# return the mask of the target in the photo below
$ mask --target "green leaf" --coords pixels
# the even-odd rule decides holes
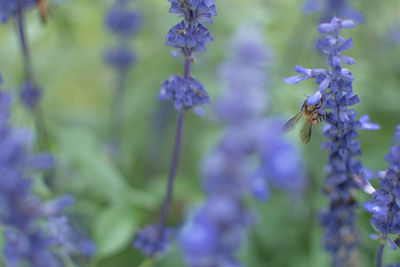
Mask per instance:
[[[132,242],[137,225],[137,221],[131,209],[127,206],[112,206],[97,216],[94,228],[94,238],[98,247],[98,254],[99,258],[107,257],[118,253]]]

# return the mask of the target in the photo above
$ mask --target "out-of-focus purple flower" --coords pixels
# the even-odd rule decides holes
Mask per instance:
[[[159,99],[172,100],[174,104],[176,110],[182,109],[184,110],[188,110],[197,105],[202,105],[210,103],[209,97],[207,93],[204,89],[202,84],[193,78],[186,80],[182,77],[178,75],[173,75],[166,81],[162,85],[161,91],[159,95]]]
[[[259,117],[265,111],[268,104],[266,100],[267,98],[266,92],[261,89],[265,87],[267,74],[268,70],[266,64],[268,57],[268,52],[264,44],[262,36],[254,33],[253,26],[247,25],[246,30],[238,33],[233,41],[229,51],[230,55],[229,59],[219,67],[219,74],[221,78],[222,86],[231,89],[223,91],[216,107],[216,112],[223,122],[233,123],[237,122],[239,123],[252,117]]]
[[[114,67],[119,71],[124,71],[129,68],[133,64],[135,57],[133,53],[129,48],[128,44],[133,35],[137,33],[140,28],[142,23],[141,21],[142,19],[139,13],[132,11],[128,0],[115,0],[114,4],[111,7],[106,17],[106,25],[111,31],[113,33],[117,35],[119,43],[115,46],[107,51],[105,57],[106,62],[110,65]]]
[[[22,5],[24,10],[29,8],[35,5],[35,0],[0,0],[0,20],[2,23],[6,23],[9,18],[15,15],[18,10],[18,7],[21,2]]]
[[[353,20],[360,23],[364,21],[364,17],[361,12],[355,9],[349,4],[350,0],[307,0],[302,6],[302,11],[305,13],[319,13],[321,16],[321,22],[326,22],[330,21],[333,16],[352,19]]]
[[[172,230],[169,228],[164,229],[162,238],[159,238],[159,234],[160,228],[158,225],[148,225],[144,229],[137,232],[135,239],[133,243],[133,247],[139,249],[148,256],[152,256],[155,254],[165,254],[167,251],[169,240],[172,233]]]
[[[140,29],[141,25],[141,18],[139,13],[131,11],[128,6],[129,5],[127,0],[116,0],[114,4],[108,12],[106,19],[106,25],[112,32],[125,38],[128,38],[135,34]]]
[[[23,103],[23,104],[31,110],[34,110],[41,98],[42,94],[42,90],[31,82],[32,81],[28,81],[23,84],[21,91],[21,95],[20,96]]]
[[[360,176],[364,170],[361,162],[356,159],[361,153],[359,141],[355,140],[358,135],[356,130],[363,129],[378,130],[380,125],[369,122],[369,116],[364,116],[356,121],[357,113],[348,107],[358,103],[360,99],[353,92],[352,83],[354,79],[350,71],[342,66],[342,64],[353,64],[354,60],[340,53],[352,47],[353,43],[351,38],[346,40],[339,35],[340,29],[353,27],[354,23],[349,20],[344,20],[333,17],[330,23],[323,23],[318,26],[318,30],[322,33],[327,34],[324,38],[318,39],[317,48],[327,55],[330,70],[318,69],[312,69],[296,66],[295,71],[304,75],[284,79],[288,83],[296,83],[301,80],[313,78],[318,85],[317,92],[308,98],[308,104],[315,104],[322,100],[325,108],[330,110],[326,120],[328,124],[324,126],[324,135],[329,138],[329,142],[324,142],[322,147],[328,150],[328,164],[326,168],[327,176],[326,185],[324,190],[330,201],[328,209],[321,214],[321,224],[326,228],[324,244],[326,249],[333,255],[333,266],[350,266],[354,263],[358,242],[358,237],[355,225],[355,213],[357,206],[354,196],[354,191],[359,188],[354,176]]]
[[[5,256],[5,262],[7,266],[35,266],[52,267],[63,266],[59,260],[59,255],[54,248],[68,245],[63,242],[62,234],[55,233],[51,227],[49,235],[42,223],[49,220],[52,221],[49,217],[57,216],[61,216],[67,206],[72,205],[71,197],[66,196],[49,202],[44,202],[32,192],[33,179],[30,179],[33,171],[51,167],[53,161],[49,155],[44,153],[35,155],[30,152],[29,148],[32,142],[32,135],[26,131],[13,129],[9,123],[10,98],[8,94],[0,91],[0,209],[0,223],[4,226],[6,241],[3,251]]]
[[[135,58],[135,57],[132,51],[128,48],[124,46],[117,46],[113,48],[111,48],[106,52],[105,59],[108,64],[116,68],[117,69],[122,71],[130,68],[134,62]]]
[[[262,36],[262,31],[255,25],[244,28],[235,36],[230,58],[221,65],[220,72],[225,91],[216,105],[217,114],[225,124],[225,133],[216,147],[205,159],[202,166],[204,180],[203,185],[207,198],[203,204],[195,210],[193,215],[189,216],[179,235],[179,243],[188,266],[204,267],[213,266],[241,266],[236,255],[242,244],[247,231],[254,221],[253,216],[246,206],[244,197],[251,195],[258,200],[265,200],[269,194],[269,184],[278,188],[294,191],[301,191],[304,186],[304,175],[300,158],[296,150],[283,139],[281,124],[274,120],[267,120],[262,116],[266,106],[266,96],[264,92],[267,54]]]

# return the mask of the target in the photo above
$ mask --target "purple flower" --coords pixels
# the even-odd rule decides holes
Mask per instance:
[[[114,33],[124,38],[128,38],[134,35],[140,29],[141,25],[141,18],[139,14],[130,10],[129,9],[127,0],[116,0],[114,4],[110,9],[107,15],[106,20],[106,24],[109,29]]]
[[[363,169],[361,162],[355,158],[361,154],[360,143],[357,139],[357,129],[379,129],[379,125],[368,122],[370,117],[362,117],[358,121],[356,112],[348,107],[360,102],[358,96],[353,93],[352,83],[354,79],[350,71],[342,66],[344,64],[354,64],[354,59],[340,54],[353,46],[352,38],[346,40],[339,36],[341,28],[350,28],[354,26],[353,21],[339,19],[334,16],[330,23],[323,23],[318,26],[318,30],[322,33],[328,34],[324,38],[320,38],[317,43],[317,48],[327,55],[330,70],[318,69],[309,69],[298,66],[294,70],[304,75],[287,78],[286,82],[293,83],[313,77],[318,85],[317,92],[308,98],[308,104],[312,105],[322,101],[325,108],[331,110],[326,119],[327,123],[324,128],[324,135],[330,140],[323,143],[323,148],[327,149],[329,153],[326,169],[327,175],[326,185],[324,191],[330,201],[328,209],[321,213],[321,224],[326,228],[324,245],[326,249],[333,255],[333,266],[350,266],[355,259],[358,239],[355,223],[355,213],[357,206],[354,196],[354,191],[360,187],[353,178],[355,175],[360,176]]]
[[[209,97],[207,93],[204,89],[202,84],[193,78],[186,80],[182,77],[178,75],[172,75],[169,79],[165,81],[162,85],[161,91],[159,95],[159,99],[172,100],[174,104],[176,110],[182,109],[183,110],[188,110],[197,105],[202,105],[210,103]]]
[[[254,219],[245,202],[245,196],[252,195],[258,200],[265,200],[269,194],[269,184],[281,189],[285,189],[293,191],[301,191],[304,185],[304,176],[300,159],[297,151],[284,140],[280,125],[276,120],[264,120],[263,113],[266,107],[264,94],[267,52],[259,28],[253,26],[242,29],[234,39],[234,44],[231,57],[221,66],[220,71],[225,90],[216,105],[217,114],[225,125],[225,132],[213,151],[206,156],[202,166],[203,174],[203,187],[207,197],[205,201],[189,216],[179,235],[179,243],[188,266],[204,267],[213,266],[241,266],[237,254]]]
[[[208,22],[212,23],[213,21],[212,17],[217,15],[216,9],[214,4],[215,0],[167,0],[171,3],[170,12],[178,16],[182,16],[186,22],[191,22],[195,24],[200,21],[204,22]]]
[[[51,267],[63,266],[59,260],[60,256],[57,251],[70,245],[65,242],[65,232],[60,230],[68,227],[64,224],[63,228],[47,227],[43,227],[43,222],[53,222],[53,216],[62,216],[64,209],[73,203],[73,197],[65,196],[48,202],[44,202],[32,192],[33,182],[31,175],[35,171],[52,167],[54,161],[49,154],[44,153],[38,154],[32,154],[29,149],[32,144],[32,135],[27,131],[13,129],[9,123],[10,96],[0,91],[0,208],[0,223],[4,226],[6,239],[4,248],[5,262],[7,266],[22,266],[20,265]]]
[[[213,39],[209,32],[207,28],[200,23],[194,25],[190,24],[188,25],[183,21],[182,21],[171,28],[167,34],[166,39],[166,45],[176,48],[179,48],[179,50],[174,50],[173,53],[174,57],[180,53],[182,53],[187,56],[196,51],[206,51],[205,43],[213,41]]]
[[[135,60],[135,57],[132,51],[127,47],[123,45],[124,46],[116,46],[108,50],[105,55],[105,59],[108,64],[114,67],[119,70],[123,71],[130,68]]]
[[[0,0],[0,20],[2,23],[6,23],[9,18],[15,15],[18,10],[19,4],[19,2],[21,2],[23,7],[23,9],[27,9],[33,6],[35,6],[35,0]]]
[[[158,225],[148,225],[144,229],[137,232],[135,239],[133,243],[133,247],[139,249],[148,256],[151,256],[157,254],[166,254],[169,240],[172,233],[172,230],[169,228],[164,229],[163,233],[161,238],[159,238],[159,234],[160,228]]]
[[[22,101],[25,106],[31,110],[34,110],[38,104],[41,98],[42,94],[42,90],[31,82],[32,81],[26,81],[23,85],[21,90],[21,94],[20,96]]]

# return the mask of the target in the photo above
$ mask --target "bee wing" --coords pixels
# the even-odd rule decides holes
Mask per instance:
[[[311,136],[312,128],[312,124],[311,124],[306,121],[303,126],[300,132],[300,136],[303,143],[305,144],[309,143]]]
[[[300,112],[299,113],[286,122],[282,127],[282,130],[285,132],[287,132],[293,129],[296,125],[304,113]]]

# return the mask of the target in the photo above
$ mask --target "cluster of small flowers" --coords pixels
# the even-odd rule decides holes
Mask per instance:
[[[60,261],[60,256],[54,252],[53,247],[68,253],[84,253],[82,249],[86,249],[91,242],[74,234],[67,224],[67,219],[63,213],[64,209],[74,203],[74,198],[68,195],[43,203],[32,191],[32,171],[53,168],[53,157],[47,153],[31,154],[28,148],[32,140],[30,132],[22,130],[16,130],[11,127],[9,121],[11,100],[9,94],[0,91],[0,211],[0,223],[4,225],[6,242],[3,250],[7,266],[22,266],[22,264],[29,264],[29,266],[41,266],[46,267],[63,266]],[[92,253],[94,249],[85,251]],[[76,242],[81,242],[78,246]]]
[[[327,117],[328,124],[324,126],[324,135],[329,138],[331,142],[324,142],[323,146],[329,153],[326,169],[327,175],[326,186],[324,190],[330,201],[328,210],[321,214],[321,224],[326,227],[325,238],[325,248],[332,253],[334,266],[350,266],[355,257],[358,240],[355,224],[355,212],[357,205],[353,195],[355,189],[359,188],[353,177],[360,174],[363,168],[361,163],[355,157],[361,155],[360,142],[355,140],[358,135],[356,130],[363,129],[374,130],[379,129],[379,125],[369,122],[369,117],[365,114],[358,121],[356,112],[348,107],[358,103],[360,99],[353,92],[352,82],[354,80],[350,71],[342,66],[342,62],[351,65],[355,63],[355,59],[340,54],[353,46],[352,38],[345,40],[339,35],[340,29],[354,27],[354,22],[350,20],[344,20],[333,17],[330,23],[323,23],[318,26],[318,31],[323,34],[327,34],[324,38],[320,38],[317,43],[317,48],[327,55],[330,71],[325,69],[309,69],[299,66],[295,66],[295,71],[301,74],[284,80],[288,83],[295,83],[313,77],[319,86],[316,92],[308,98],[308,105],[314,105],[322,101],[324,108],[331,110]]]
[[[193,52],[198,51],[206,51],[205,44],[214,40],[206,27],[200,22],[213,22],[212,16],[217,15],[214,3],[215,0],[168,0],[171,4],[169,12],[185,18],[181,22],[172,27],[167,34],[166,39],[166,45],[177,48],[171,52],[173,56],[184,55],[185,59],[185,70],[184,77],[174,74],[168,80],[163,83],[158,99],[165,99],[174,101],[175,110],[188,110],[198,105],[207,104],[210,102],[208,94],[201,83],[192,77],[190,77],[190,65],[193,58]],[[203,116],[204,110],[197,108],[192,110],[200,116]]]
[[[301,191],[304,185],[304,175],[298,151],[282,138],[281,122],[274,120],[265,120],[262,114],[265,110],[265,96],[264,92],[267,54],[266,46],[262,39],[262,32],[254,24],[240,30],[233,43],[234,45],[230,50],[233,56],[221,66],[221,76],[225,91],[216,106],[217,114],[225,124],[226,130],[218,145],[206,158],[202,167],[204,180],[203,186],[207,196],[206,201],[191,214],[180,232],[179,242],[184,254],[188,266],[204,267],[209,266],[241,266],[235,256],[242,245],[247,230],[254,220],[252,215],[244,203],[247,195],[251,194],[258,200],[266,200],[269,194],[268,181],[279,188],[295,191]]]
[[[375,239],[387,240],[390,247],[396,250],[397,246],[390,238],[387,234],[396,234],[400,233],[400,125],[398,125],[396,133],[396,144],[391,148],[389,153],[385,156],[385,160],[389,163],[389,168],[385,171],[379,172],[378,177],[380,180],[380,189],[373,191],[371,200],[364,203],[365,209],[372,214],[371,223],[374,229],[379,232],[379,236],[375,234],[370,236]]]
[[[135,60],[135,56],[129,47],[129,42],[132,37],[137,33],[141,25],[141,17],[139,13],[131,11],[129,8],[129,4],[127,0],[115,0],[107,15],[106,20],[106,25],[111,32],[118,38],[119,43],[115,46],[107,51],[105,58],[106,62],[110,65],[114,67],[119,71],[124,72],[131,67]]]
[[[362,13],[352,7],[348,2],[348,0],[309,0],[304,3],[302,7],[302,11],[306,13],[313,13],[317,12],[321,14],[321,22],[329,22],[333,16],[352,19],[357,22],[363,22],[364,20]]]
[[[171,52],[172,56],[183,55],[185,59],[184,76],[174,74],[167,80],[163,82],[158,99],[169,100],[173,101],[175,109],[179,111],[174,152],[168,182],[166,197],[163,206],[160,222],[155,225],[151,225],[138,232],[133,243],[134,247],[141,250],[147,255],[152,256],[166,252],[168,240],[171,234],[171,229],[165,229],[165,222],[170,202],[174,178],[179,157],[180,145],[182,137],[183,124],[186,112],[192,109],[198,116],[204,116],[204,111],[196,106],[210,103],[208,94],[201,83],[190,75],[191,64],[194,63],[193,52],[206,50],[205,44],[213,40],[208,30],[201,22],[213,22],[212,16],[218,15],[214,4],[215,0],[168,0],[171,4],[169,12],[178,16],[184,18],[181,22],[172,27],[167,34],[166,39],[166,45],[177,49]]]

